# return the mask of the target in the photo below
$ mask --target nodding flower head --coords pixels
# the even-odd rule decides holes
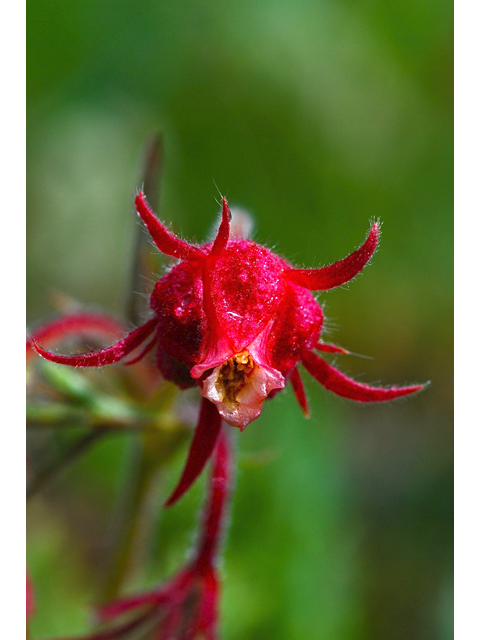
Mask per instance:
[[[232,233],[230,227],[231,215],[227,201],[223,197],[221,222],[214,241],[200,246],[188,244],[169,231],[149,208],[144,195],[141,191],[135,200],[137,210],[158,249],[179,261],[155,286],[150,299],[152,318],[111,347],[91,353],[67,356],[54,354],[34,345],[39,354],[53,362],[82,367],[107,365],[121,360],[145,343],[144,348],[129,363],[135,362],[155,347],[158,367],[165,378],[184,388],[199,385],[203,399],[199,420],[181,480],[167,504],[172,504],[182,495],[198,475],[212,451],[223,420],[230,425],[243,429],[260,415],[264,401],[278,392],[290,381],[301,408],[308,416],[308,405],[298,367],[299,362],[325,387],[340,396],[362,402],[373,402],[390,400],[419,391],[423,385],[385,388],[373,387],[350,379],[319,356],[316,352],[349,353],[345,349],[320,341],[324,318],[322,309],[311,292],[332,289],[349,281],[361,271],[375,251],[379,237],[379,224],[373,224],[364,243],[347,258],[320,269],[297,269],[265,247]]]

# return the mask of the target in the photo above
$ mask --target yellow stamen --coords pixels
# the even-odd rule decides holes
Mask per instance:
[[[255,363],[247,350],[244,350],[228,359],[226,363],[222,366],[215,384],[219,394],[223,396],[223,401],[233,404],[238,404],[237,394],[246,386],[255,367]]]

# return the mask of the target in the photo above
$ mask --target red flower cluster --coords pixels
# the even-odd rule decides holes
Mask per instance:
[[[181,479],[166,504],[171,505],[182,496],[199,474],[213,451],[223,420],[230,425],[243,429],[260,415],[264,400],[276,394],[290,381],[301,408],[308,415],[308,406],[298,367],[299,362],[324,386],[340,396],[361,402],[386,401],[419,391],[423,385],[385,388],[372,387],[349,378],[317,355],[315,351],[347,354],[347,350],[320,341],[324,318],[322,310],[311,292],[331,289],[347,282],[359,273],[370,259],[378,243],[379,224],[373,224],[364,244],[349,256],[327,267],[316,269],[296,269],[268,249],[252,241],[232,234],[230,228],[231,215],[227,202],[223,197],[222,219],[214,242],[199,246],[191,245],[178,238],[163,225],[148,206],[141,191],[135,199],[137,210],[159,251],[180,261],[154,286],[150,301],[153,317],[112,346],[92,353],[66,356],[48,352],[35,342],[33,346],[42,357],[57,363],[83,367],[97,367],[120,361],[144,344],[143,349],[129,363],[136,362],[155,347],[158,367],[164,377],[182,388],[199,385],[203,397],[199,419]]]

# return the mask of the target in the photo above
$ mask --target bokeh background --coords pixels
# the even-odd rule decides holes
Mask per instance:
[[[125,306],[136,225],[132,199],[140,181],[143,148],[152,131],[163,130],[166,139],[161,216],[187,239],[205,240],[219,211],[216,184],[232,205],[246,208],[256,220],[254,237],[300,266],[315,266],[341,259],[361,243],[372,218],[382,219],[382,243],[370,266],[351,285],[321,295],[328,321],[327,339],[373,359],[338,357],[337,366],[360,380],[385,384],[433,381],[418,397],[381,406],[359,406],[333,396],[305,376],[313,417],[305,421],[289,390],[275,398],[238,439],[239,469],[230,532],[223,568],[222,630],[225,639],[318,640],[441,640],[453,637],[452,519],[453,311],[452,131],[453,5],[447,0],[395,1],[301,0],[229,1],[37,0],[28,6],[28,243],[27,284],[29,324],[52,315],[51,292],[56,290],[121,317]],[[56,482],[67,499],[50,501],[48,491],[31,505],[28,558],[37,593],[37,612],[32,629],[33,638],[87,631],[99,542],[129,447],[126,435],[98,446]],[[154,547],[143,586],[164,576],[181,562],[190,542],[202,489],[198,487],[178,507],[158,518]]]

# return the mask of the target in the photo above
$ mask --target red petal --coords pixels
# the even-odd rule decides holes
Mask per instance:
[[[340,396],[361,402],[375,402],[386,401],[414,393],[422,389],[425,385],[418,385],[406,387],[379,388],[356,382],[342,373],[315,354],[311,352],[305,352],[302,357],[302,362],[311,375],[319,382],[328,389]]]
[[[135,198],[137,213],[141,217],[158,249],[163,253],[170,256],[181,259],[204,259],[205,255],[202,250],[181,240],[167,229],[160,221],[149,207],[142,191]]]
[[[297,367],[292,370],[291,381],[295,396],[305,416],[308,418],[310,417],[310,413],[309,409],[308,402],[305,392],[303,382]]]
[[[310,290],[327,290],[342,285],[349,281],[362,270],[373,254],[378,243],[379,235],[379,223],[374,223],[365,242],[360,248],[344,259],[323,268],[317,269],[288,269],[284,271],[284,276],[292,283]]]
[[[231,215],[226,198],[222,198],[222,219],[215,239],[210,252],[210,256],[219,256],[229,241],[230,225]]]
[[[168,507],[174,504],[190,487],[199,475],[213,451],[221,426],[222,420],[214,404],[204,398],[202,401],[199,419],[189,451],[185,467],[181,477],[176,487],[164,506]]]
[[[136,329],[123,339],[110,347],[95,352],[68,356],[55,354],[44,350],[35,342],[31,344],[39,354],[46,359],[56,363],[82,367],[97,367],[111,364],[120,360],[131,352],[137,347],[150,335],[157,325],[157,319],[152,317],[147,323]]]

